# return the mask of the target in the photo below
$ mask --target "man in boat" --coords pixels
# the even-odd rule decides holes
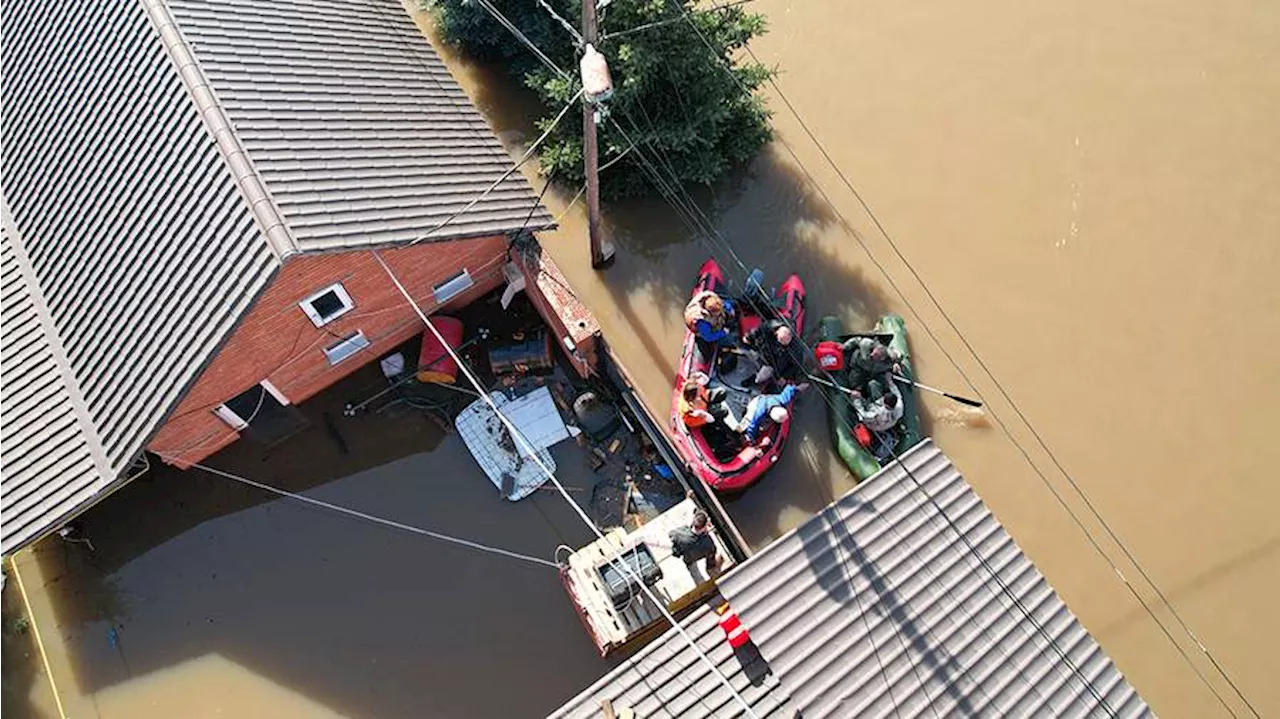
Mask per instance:
[[[697,372],[684,382],[678,406],[680,417],[687,427],[698,428],[720,421],[724,421],[730,412],[723,402],[728,391],[723,387],[707,390],[709,379],[704,373]]]
[[[728,320],[734,309],[732,303],[721,298],[715,291],[704,290],[695,294],[685,308],[684,317],[686,325],[690,331],[694,333],[699,351],[706,357],[710,357],[718,345],[735,345],[735,339],[728,328]]]
[[[761,361],[761,366],[753,380],[753,384],[764,385],[774,379],[796,381],[803,373],[802,359],[797,355],[797,345],[794,341],[794,332],[787,323],[779,319],[774,319],[762,323],[744,336],[743,343],[758,353]]]
[[[871,337],[855,337],[845,342],[844,349],[850,352],[848,379],[855,397],[866,397],[873,400],[879,399],[894,385],[892,374],[902,374],[901,355],[891,347],[882,343]]]
[[[808,388],[807,382],[797,385],[789,384],[779,393],[758,395],[749,401],[743,418],[737,427],[749,443],[755,443],[756,439],[767,430],[771,423],[781,424],[789,418],[789,406],[799,393]],[[762,441],[761,446],[768,446],[768,437]]]
[[[904,415],[904,406],[900,392],[896,386],[889,384],[890,391],[884,392],[878,399],[869,399],[865,397],[858,397],[853,399],[853,405],[860,422],[873,431],[879,433],[886,432],[892,429]]]

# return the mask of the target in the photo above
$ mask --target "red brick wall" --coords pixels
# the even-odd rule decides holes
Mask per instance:
[[[214,414],[216,406],[267,379],[294,405],[308,398],[426,328],[370,252],[362,251],[298,256],[290,258],[147,448],[178,467],[199,461],[239,438],[239,434]],[[380,253],[424,311],[436,310],[433,286],[466,267],[477,284],[447,304],[458,307],[502,284],[507,242],[503,235],[486,238],[442,243],[427,243]],[[341,282],[356,306],[352,310],[317,329],[297,303],[336,282]],[[323,349],[360,330],[373,344],[335,366],[330,366]]]

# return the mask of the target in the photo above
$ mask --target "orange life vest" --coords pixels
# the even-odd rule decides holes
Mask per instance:
[[[704,387],[699,387],[697,396],[693,401],[686,400],[682,395],[678,404],[678,410],[685,425],[691,428],[702,427],[710,422],[704,414],[695,412],[701,411],[706,412],[708,405],[708,393]]]
[[[724,312],[712,314],[704,305],[706,300],[718,294],[713,291],[705,290],[694,295],[686,307],[684,313],[684,317],[687,328],[691,331],[696,331],[695,328],[698,321],[707,321],[715,331],[724,327],[725,317]]]

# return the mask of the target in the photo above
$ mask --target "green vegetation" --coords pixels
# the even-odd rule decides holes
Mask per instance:
[[[765,19],[736,5],[699,10],[691,0],[615,0],[599,12],[600,41],[596,46],[609,60],[616,94],[607,103],[609,116],[599,127],[602,166],[626,151],[629,145],[623,133],[640,144],[649,159],[663,162],[666,181],[673,175],[683,184],[709,185],[756,154],[771,138],[769,113],[756,91],[772,72],[758,63],[735,61],[736,51],[765,30]],[[491,0],[494,6],[573,79],[566,81],[544,65],[474,0],[425,0],[435,16],[443,38],[478,59],[499,62],[537,94],[547,110],[537,124],[543,131],[580,87],[577,66],[580,52],[567,30],[533,0]],[[540,158],[544,174],[574,187],[582,183],[582,130],[579,114],[571,111],[542,146]],[[601,174],[601,194],[608,199],[657,192],[638,153],[631,152]],[[580,27],[580,4],[575,0],[546,0],[557,13],[575,27]],[[714,55],[682,14],[685,10],[715,51]],[[741,85],[724,72],[727,64]]]

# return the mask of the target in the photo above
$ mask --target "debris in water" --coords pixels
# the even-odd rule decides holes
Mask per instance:
[[[991,424],[985,412],[978,408],[959,408],[949,407],[937,411],[933,413],[934,420],[947,426],[973,429],[991,429]]]

